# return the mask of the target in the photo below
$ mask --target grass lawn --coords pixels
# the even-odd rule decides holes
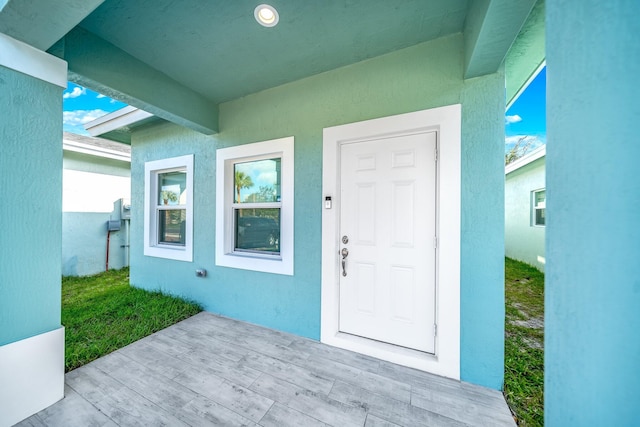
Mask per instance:
[[[539,426],[543,425],[544,341],[544,274],[533,267],[506,257],[505,264],[506,313],[505,332],[505,381],[504,392],[507,402],[514,413],[520,426]]]
[[[116,350],[144,337],[200,312],[202,308],[196,304],[156,292],[150,292],[129,286],[128,276],[129,272],[127,268],[119,270],[114,270],[88,277],[62,277],[62,323],[65,327],[65,371],[69,371]]]

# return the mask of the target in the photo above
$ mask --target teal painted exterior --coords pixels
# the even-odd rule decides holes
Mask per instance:
[[[547,0],[547,202],[547,256],[545,302],[545,426],[630,426],[638,424],[637,404],[640,400],[640,376],[637,369],[640,356],[640,198],[638,123],[640,116],[640,45],[637,38],[640,3],[635,0],[604,2],[589,0],[574,2]]]
[[[105,271],[106,263],[107,221],[115,217],[112,213],[90,212],[64,212],[62,222],[62,276],[84,276],[96,274]],[[125,251],[123,246],[127,243],[124,223],[121,223],[121,231],[112,231],[110,235],[109,256],[109,270],[119,269],[126,266]]]
[[[532,192],[545,188],[545,156],[534,161],[506,174],[505,179],[505,253],[507,257],[521,261],[534,266],[544,272],[545,264],[545,227],[532,225]]]
[[[143,256],[143,209],[134,209],[132,220],[131,284],[148,289],[160,289],[199,301],[209,311],[316,339],[320,338],[322,129],[326,127],[458,103],[462,103],[462,171],[461,374],[463,380],[499,389],[503,381],[504,286],[503,275],[504,227],[503,212],[504,72],[463,81],[463,36],[459,34],[422,44],[251,95],[220,105],[220,134],[207,136],[170,124],[162,124],[137,130],[132,134],[132,206],[142,206],[144,202],[144,162],[194,153],[194,262],[190,263]],[[215,266],[215,164],[217,148],[267,140],[287,136],[295,136],[295,276],[274,275]],[[207,268],[207,278],[195,278],[195,268]]]
[[[0,169],[2,176],[2,212],[3,224],[0,229],[0,346],[56,329],[60,327],[61,273],[60,242],[61,238],[62,124],[62,88],[0,66],[0,110],[2,114]]]

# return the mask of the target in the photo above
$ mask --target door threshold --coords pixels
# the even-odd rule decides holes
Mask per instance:
[[[390,350],[397,349],[401,350],[403,349],[409,352],[414,353],[419,353],[427,355],[435,356],[435,354],[428,351],[413,348],[376,339],[348,332],[338,331],[338,335],[343,335],[347,337],[352,337],[357,340],[363,340],[363,344],[370,343],[368,342],[381,344],[381,347],[389,347]]]
[[[329,345],[363,354],[400,365],[439,375],[454,378],[444,373],[439,368],[438,357],[434,354],[382,342],[342,332],[338,332],[331,337],[327,337],[321,341]]]

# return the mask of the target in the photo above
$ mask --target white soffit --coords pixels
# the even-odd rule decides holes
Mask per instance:
[[[130,126],[143,120],[155,116],[152,114],[132,106],[128,106],[98,118],[84,125],[85,128],[91,136],[99,136],[115,130]]]

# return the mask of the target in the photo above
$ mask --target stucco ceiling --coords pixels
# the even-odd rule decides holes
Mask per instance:
[[[0,0],[0,32],[64,59],[68,64],[70,80],[146,111],[156,116],[207,134],[219,131],[218,114],[221,103],[430,40],[461,32],[464,40],[462,78],[466,79],[496,72],[530,12],[536,0],[271,0],[270,4],[278,10],[281,22],[273,28],[262,27],[254,20],[254,10],[260,0]]]
[[[107,0],[81,22],[80,26],[211,100],[219,103],[272,87],[446,35],[462,31],[467,9],[467,0],[379,0],[297,1],[275,0],[270,2],[280,13],[280,22],[276,27],[266,28],[259,25],[254,18],[253,11],[260,1],[238,0],[194,0],[186,1],[164,0]]]

